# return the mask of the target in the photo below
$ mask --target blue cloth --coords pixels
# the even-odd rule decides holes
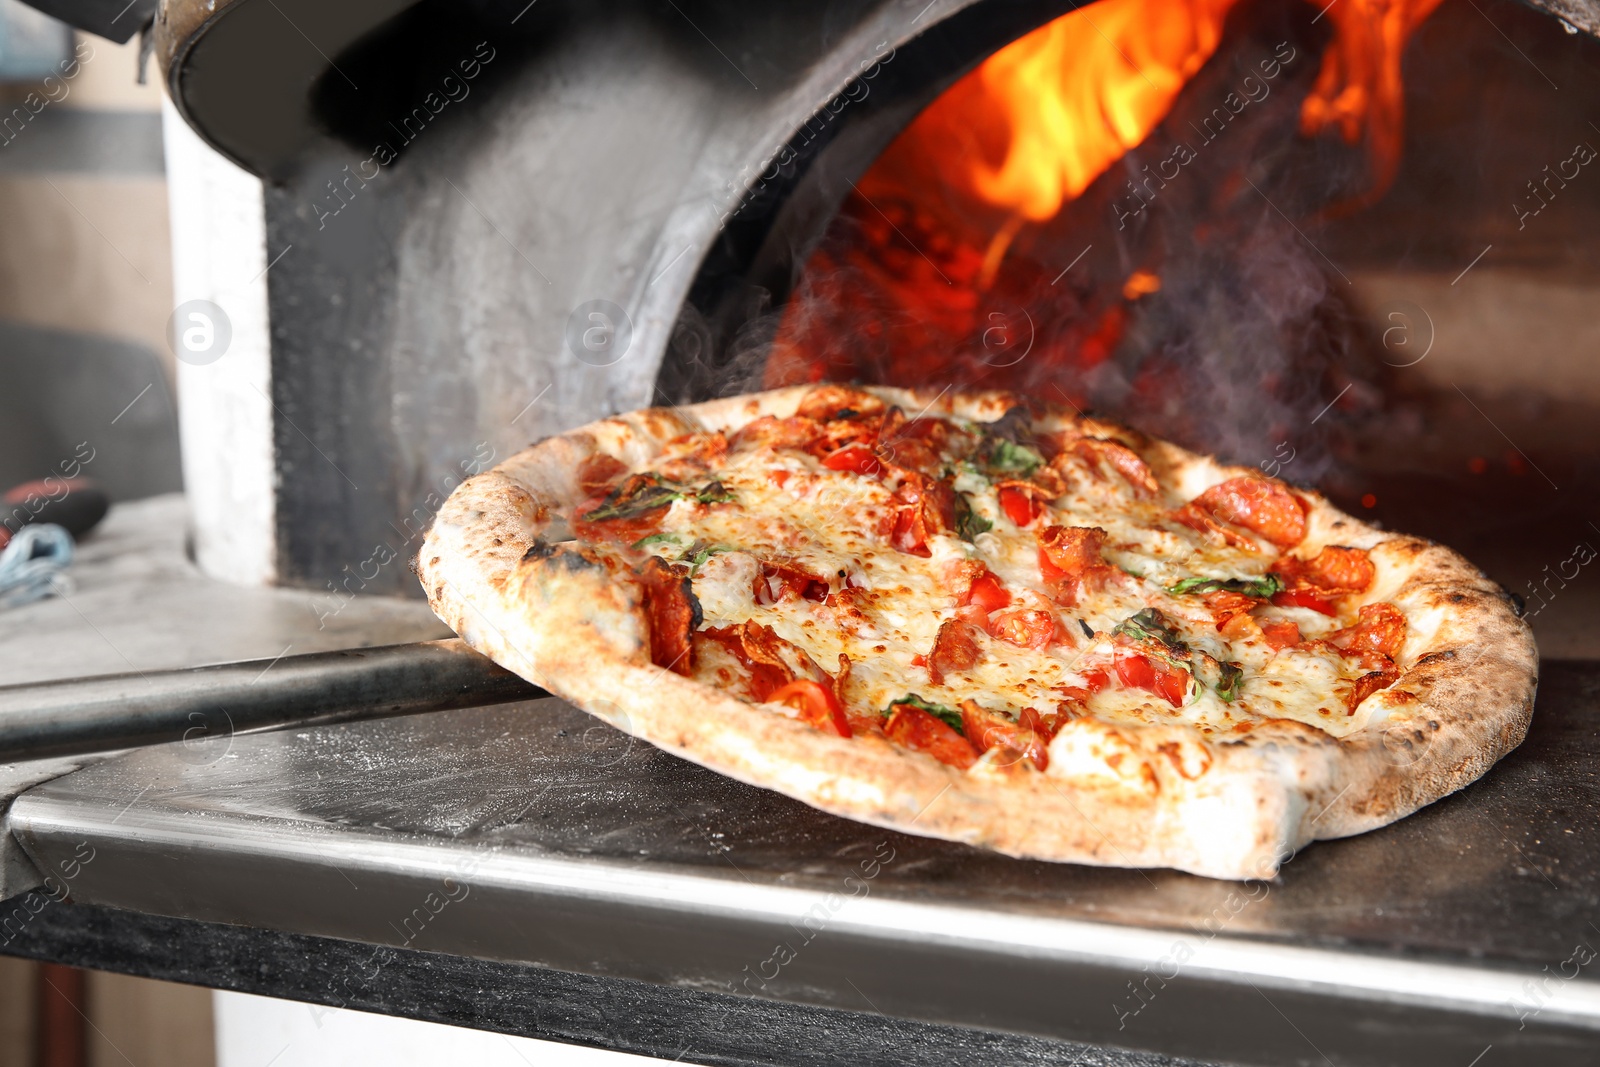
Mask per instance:
[[[50,596],[56,591],[60,573],[71,563],[74,553],[74,540],[67,530],[58,525],[41,523],[25,525],[0,552],[0,609],[15,607]]]

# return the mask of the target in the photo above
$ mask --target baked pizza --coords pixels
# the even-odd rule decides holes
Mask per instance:
[[[1358,522],[1315,493],[1105,422],[1006,395],[817,385],[621,415],[545,440],[456,488],[425,541],[416,565],[435,612],[473,646],[522,676],[637,737],[720,772],[856,820],[1044,860],[1183,870],[1221,878],[1269,877],[1298,846],[1380,827],[1471,782],[1523,739],[1538,672],[1533,638],[1504,591],[1448,548]]]

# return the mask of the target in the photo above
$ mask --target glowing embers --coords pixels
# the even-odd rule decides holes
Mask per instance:
[[[1349,340],[1335,335],[1346,317],[1327,294],[1325,268],[1297,227],[1335,203],[1352,204],[1392,180],[1400,151],[1400,52],[1407,37],[1440,0],[1357,0],[1286,6],[1279,0],[1099,0],[1062,17],[993,54],[926,108],[864,173],[805,267],[785,310],[763,373],[767,386],[825,379],[1010,388],[1095,407],[1128,418],[1160,414],[1164,432],[1194,446],[1219,446],[1183,423],[1246,422],[1264,438],[1299,416],[1289,397],[1233,412],[1238,380],[1249,379],[1252,399],[1271,389],[1312,391]],[[1319,133],[1336,130],[1357,152]]]

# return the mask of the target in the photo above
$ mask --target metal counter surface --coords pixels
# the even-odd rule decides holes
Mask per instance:
[[[8,826],[42,869],[58,873],[81,904],[647,983],[698,995],[724,994],[1227,1062],[1269,1064],[1593,1063],[1600,1054],[1600,981],[1591,980],[1600,924],[1600,664],[1546,663],[1530,739],[1479,783],[1386,830],[1307,848],[1271,883],[1223,883],[1173,872],[1102,869],[1028,862],[852,823],[720,776],[634,741],[554,699],[137,751],[33,788],[13,803]],[[337,1000],[360,1004],[369,977],[359,954],[329,978]],[[688,1062],[735,1062],[710,1051],[685,1056]]]

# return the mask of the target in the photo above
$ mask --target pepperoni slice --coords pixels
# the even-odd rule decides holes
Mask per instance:
[[[1337,617],[1338,611],[1335,601],[1327,595],[1314,589],[1292,589],[1279,592],[1272,597],[1272,604],[1282,607],[1300,607],[1309,609],[1331,617]]]
[[[689,570],[686,566],[670,564],[653,555],[636,570],[642,582],[653,664],[688,677],[692,671],[691,635],[702,619],[700,606],[692,591]]]
[[[1376,569],[1367,550],[1334,545],[1323,547],[1316,557],[1302,563],[1298,570],[1298,576],[1325,590],[1351,594],[1364,592],[1371,587],[1376,577]]]
[[[933,647],[927,658],[927,667],[933,684],[943,685],[945,673],[969,669],[977,664],[981,657],[981,651],[975,638],[980,628],[972,622],[961,618],[953,618],[942,623],[937,633]]]
[[[1118,473],[1141,495],[1154,496],[1159,490],[1159,486],[1148,464],[1133,450],[1118,442],[1100,438],[1084,437],[1073,443],[1072,450],[1096,468],[1101,462]]]
[[[1101,552],[1107,533],[1099,527],[1072,527],[1048,526],[1037,535],[1042,576],[1048,581],[1076,580],[1105,565]]]
[[[899,745],[929,754],[942,762],[962,770],[969,769],[977,760],[979,754],[968,740],[944,722],[922,709],[908,704],[895,704],[884,727],[885,736]]]
[[[1336,647],[1349,652],[1375,652],[1392,660],[1397,657],[1406,639],[1407,625],[1405,616],[1392,604],[1386,602],[1366,605],[1360,608],[1357,622],[1328,636],[1327,641]]]
[[[840,420],[881,415],[886,407],[884,402],[871,394],[848,386],[833,384],[824,384],[811,389],[801,400],[796,411],[796,415],[822,421]]]
[[[1039,546],[1039,563],[1042,578],[1053,587],[1053,599],[1065,606],[1073,606],[1082,588],[1103,585],[1115,572],[1100,554],[1107,535],[1100,527],[1071,527],[1049,526],[1038,532],[1036,536]]]
[[[1329,616],[1337,616],[1337,602],[1341,597],[1363,592],[1370,588],[1376,578],[1376,568],[1365,550],[1339,546],[1325,546],[1314,559],[1306,560],[1285,556],[1274,562],[1270,569],[1284,580],[1286,588],[1273,598],[1274,603],[1283,606],[1307,607]]]
[[[826,601],[829,595],[830,587],[827,581],[792,564],[773,562],[762,560],[752,589],[756,603],[766,606],[797,599],[802,599],[819,603]]]
[[[789,448],[807,450],[823,435],[823,428],[816,420],[799,416],[783,419],[772,416],[763,416],[747,424],[735,433],[730,443],[731,447],[736,449],[748,446],[778,449]]]
[[[927,545],[928,537],[950,531],[955,525],[955,492],[946,481],[907,471],[904,482],[894,494],[902,503],[896,514],[890,542],[901,552],[928,558],[932,554]]]
[[[1003,715],[984,709],[971,700],[964,700],[961,705],[963,732],[967,741],[980,754],[997,748],[1001,750],[1000,764],[1010,766],[1026,758],[1042,771],[1048,766],[1047,735],[1037,713],[1031,709],[1031,722],[1013,721]]]
[[[1264,638],[1269,646],[1275,650],[1282,650],[1300,642],[1300,634],[1298,625],[1292,621],[1277,619],[1259,619],[1258,624]]]
[[[1241,616],[1245,615],[1259,604],[1264,603],[1261,599],[1226,590],[1219,590],[1204,595],[1202,599],[1207,610],[1211,613],[1218,631],[1226,632],[1231,622]]]
[[[585,497],[599,497],[608,492],[616,481],[629,470],[628,465],[616,458],[604,452],[596,452],[582,461],[578,468],[577,479],[580,490]]]
[[[796,679],[794,673],[779,652],[787,644],[769,628],[751,620],[736,626],[713,628],[700,631],[701,636],[718,642],[739,660],[751,676],[750,692],[757,701],[765,701],[775,692]]]
[[[1348,715],[1353,715],[1357,707],[1369,696],[1394,684],[1401,675],[1400,669],[1391,666],[1367,673],[1356,679],[1346,699]]]
[[[1249,530],[1259,535],[1280,549],[1288,549],[1303,541],[1306,530],[1306,513],[1302,502],[1280,482],[1260,477],[1246,476],[1227,480],[1209,488],[1179,511],[1179,521],[1186,521],[1181,515],[1197,513],[1201,516]]]

